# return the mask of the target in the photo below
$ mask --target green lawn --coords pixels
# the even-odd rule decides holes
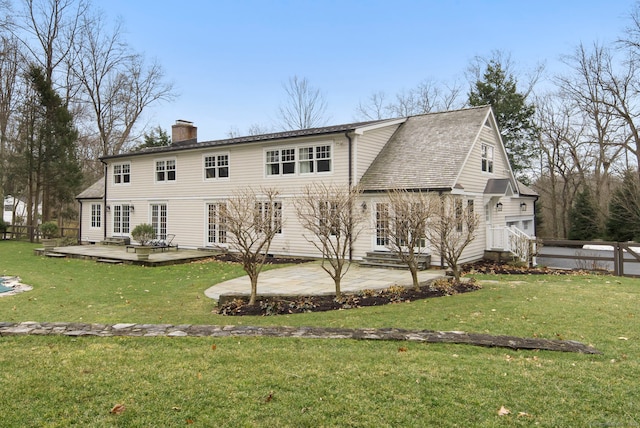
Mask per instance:
[[[459,345],[272,338],[118,338],[0,337],[0,426],[203,426],[376,426],[640,426],[640,393],[637,385],[640,374],[640,280],[599,276],[479,276],[485,288],[469,294],[371,308],[276,317],[222,317],[211,313],[215,303],[204,297],[203,290],[218,282],[244,273],[236,264],[201,263],[155,268],[104,265],[89,261],[49,259],[32,255],[32,244],[0,241],[0,275],[18,275],[35,290],[0,300],[0,321],[53,321],[273,325],[296,325],[454,330],[577,340],[597,347],[604,355],[595,355],[491,349]],[[125,404],[125,411],[117,416],[108,412],[117,403]],[[508,416],[497,415],[501,405],[512,411]]]

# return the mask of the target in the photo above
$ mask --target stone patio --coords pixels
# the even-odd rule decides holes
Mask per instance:
[[[153,267],[173,264],[186,263],[196,260],[208,258],[216,254],[215,252],[206,250],[182,249],[173,249],[165,251],[156,250],[151,253],[147,261],[138,260],[137,254],[133,252],[127,252],[125,246],[117,245],[78,245],[76,246],[70,246],[56,247],[52,250],[44,250],[44,248],[38,248],[34,250],[37,255],[43,255],[49,257],[64,257],[97,260],[96,261],[107,263],[117,263],[143,265]]]
[[[318,295],[335,293],[335,286],[333,280],[322,268],[319,262],[312,262],[293,266],[265,271],[260,274],[258,280],[258,295]],[[346,293],[369,289],[378,289],[387,288],[393,285],[412,286],[411,274],[408,270],[371,268],[361,267],[354,262],[341,282],[341,290]],[[220,295],[250,295],[250,281],[248,276],[243,276],[214,285],[205,291],[205,295],[215,300],[219,300]],[[444,276],[445,270],[426,270],[418,272],[420,282]]]

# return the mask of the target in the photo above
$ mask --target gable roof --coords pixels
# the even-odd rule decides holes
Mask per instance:
[[[409,117],[385,146],[363,176],[360,182],[365,191],[380,191],[392,189],[443,190],[453,188],[459,173],[491,110],[490,105],[453,111],[433,113]]]
[[[511,184],[511,180],[503,178],[501,179],[488,179],[485,188],[483,192],[485,195],[500,196],[512,196],[514,192]]]
[[[316,136],[357,131],[361,128],[369,128],[377,125],[381,126],[390,125],[404,121],[404,117],[400,119],[390,119],[376,120],[338,125],[281,132],[257,135],[238,137],[226,139],[198,142],[194,139],[176,142],[169,146],[148,148],[138,151],[101,157],[100,159],[104,160],[148,154],[165,153],[195,149],[253,143],[279,140],[312,136]]]
[[[104,190],[105,180],[103,176],[96,182],[76,196],[76,199],[80,200],[81,199],[100,199],[104,197]]]

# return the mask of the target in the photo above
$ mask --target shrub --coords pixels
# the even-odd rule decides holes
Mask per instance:
[[[0,216],[0,233],[3,233],[7,231],[8,225]]]
[[[40,225],[39,228],[42,235],[44,239],[50,239],[58,236],[58,234],[59,230],[57,224],[55,222],[49,221],[51,222],[46,222]]]
[[[156,233],[154,228],[151,224],[147,224],[143,223],[136,226],[131,233],[134,240],[138,241],[140,245],[145,245],[149,244],[152,240],[156,238]]]

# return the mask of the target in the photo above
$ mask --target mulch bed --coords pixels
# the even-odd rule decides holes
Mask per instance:
[[[606,270],[600,271],[573,270],[569,269],[553,269],[546,267],[529,267],[512,264],[500,263],[486,260],[482,260],[477,262],[464,265],[463,270],[464,274],[499,274],[530,275],[573,275],[596,274],[610,274]]]
[[[256,305],[248,306],[248,300],[242,299],[237,299],[220,306],[215,311],[220,314],[232,316],[259,315],[263,316],[350,309],[368,306],[377,306],[456,294],[474,291],[482,288],[472,280],[467,280],[454,285],[448,278],[422,283],[419,291],[412,287],[393,286],[389,288],[380,290],[364,290],[356,294],[344,294],[340,300],[335,299],[335,295],[307,296],[301,296],[293,298],[270,297],[261,299],[259,296]]]

